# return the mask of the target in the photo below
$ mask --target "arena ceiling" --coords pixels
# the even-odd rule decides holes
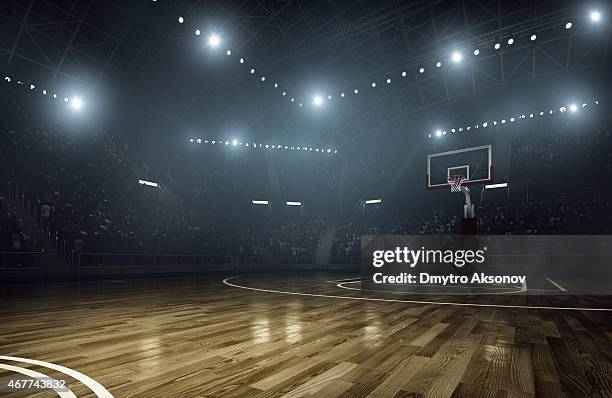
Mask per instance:
[[[144,114],[165,118],[164,129],[172,125],[172,136],[182,140],[191,135],[276,139],[281,141],[340,146],[355,142],[370,142],[408,133],[420,136],[433,112],[442,112],[444,105],[473,101],[473,97],[497,96],[515,84],[544,81],[548,76],[565,76],[582,71],[604,70],[609,61],[610,30],[607,23],[596,29],[583,22],[587,11],[583,2],[478,0],[430,1],[278,0],[207,1],[21,0],[0,2],[0,56],[4,61],[0,73],[12,74],[25,81],[35,81],[59,90],[66,87],[85,92],[93,103],[98,96],[108,103],[121,103]],[[314,95],[361,89],[361,95],[330,102],[324,109],[298,108],[271,85],[272,81],[306,102]],[[434,65],[456,48],[468,55],[476,48],[484,49],[477,59],[460,66],[436,69]],[[203,44],[205,35],[195,36],[194,29],[217,32],[223,39],[223,50],[212,52]],[[493,51],[494,42],[503,43],[514,37],[518,44]],[[243,56],[258,72],[254,75],[236,60]],[[224,58],[225,48],[231,48],[236,57]],[[575,28],[568,30],[563,27],[568,20],[574,21]],[[379,90],[367,89],[373,81],[379,82]],[[394,83],[384,87],[385,78],[392,77]],[[534,43],[527,39],[534,33],[539,37]],[[428,73],[417,72],[424,65]],[[176,22],[181,15],[185,23]],[[266,84],[259,80],[265,74]]]

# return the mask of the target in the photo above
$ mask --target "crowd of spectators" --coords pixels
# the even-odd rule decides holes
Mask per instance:
[[[0,154],[9,166],[0,171],[1,178],[15,183],[36,209],[43,225],[51,229],[76,252],[204,254],[281,257],[312,257],[327,226],[336,225],[331,254],[345,256],[359,255],[359,236],[365,234],[448,234],[458,232],[461,222],[460,207],[434,203],[402,209],[382,217],[375,210],[366,215],[360,212],[323,211],[315,205],[280,215],[265,209],[258,213],[248,205],[252,199],[275,198],[278,202],[318,197],[329,203],[338,197],[358,198],[370,195],[399,173],[404,163],[399,152],[387,158],[373,155],[345,160],[331,154],[275,152],[252,150],[248,154],[228,148],[189,144],[177,151],[160,151],[154,147],[136,150],[125,135],[94,127],[74,134],[55,119],[34,117],[19,94],[2,99],[0,118],[1,137]],[[544,130],[510,132],[509,179],[519,179],[527,175],[539,183],[530,188],[530,196],[477,204],[479,231],[486,234],[527,233],[610,233],[609,197],[600,193],[583,198],[572,192],[588,190],[592,193],[612,176],[611,133],[612,121],[608,117],[591,126],[555,124]],[[0,209],[0,250],[24,250],[30,244],[17,215],[4,200]],[[159,189],[151,189],[137,183],[140,178],[160,181]]]

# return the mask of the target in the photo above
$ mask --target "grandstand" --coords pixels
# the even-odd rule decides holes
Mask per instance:
[[[612,188],[612,132],[610,36],[610,2],[353,1],[216,2],[204,1],[31,1],[0,4],[0,397],[465,397],[612,397]]]

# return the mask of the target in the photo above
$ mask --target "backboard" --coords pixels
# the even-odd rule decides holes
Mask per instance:
[[[426,189],[443,188],[450,188],[449,179],[454,176],[461,176],[465,178],[463,185],[478,184],[487,184],[493,182],[492,145],[484,145],[482,146],[460,149],[427,155]]]

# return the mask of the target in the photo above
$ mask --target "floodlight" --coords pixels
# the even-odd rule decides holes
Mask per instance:
[[[233,140],[232,143],[233,146],[236,146],[237,144],[237,140]]]
[[[337,154],[339,152],[336,150],[334,150],[334,154]]]
[[[431,132],[429,135],[428,133],[428,138],[431,138],[432,136]]]
[[[319,96],[321,95],[316,95],[313,99],[313,103],[316,107],[320,107],[323,103],[323,97]]]
[[[451,128],[451,132],[454,133],[457,131],[453,128],[452,130]]]
[[[571,104],[569,108],[572,113],[575,113],[578,109],[577,105],[575,104]]]
[[[267,144],[264,146],[267,148],[269,148],[269,145]]]
[[[274,83],[274,88],[278,88],[278,83]]]
[[[407,72],[403,71],[401,75],[403,76],[401,77],[406,77],[407,76]]]
[[[184,20],[182,16],[180,16],[178,17],[178,21],[181,25],[184,21]]]
[[[512,116],[510,119],[510,122],[514,122],[515,120],[514,116],[513,118]]]
[[[220,36],[214,33],[213,33],[208,36],[208,44],[211,48],[215,48],[219,46],[221,42],[221,40]]]
[[[242,64],[244,63],[244,59],[242,58],[241,57],[239,62]]]
[[[463,58],[463,56],[460,52],[456,51],[455,50],[452,54],[451,58],[453,62],[457,64],[461,62]]]
[[[345,97],[345,93],[343,92],[339,95],[343,98]]]
[[[532,113],[530,113],[529,117],[532,118],[534,117],[534,114]]]
[[[329,101],[330,100],[332,99],[332,95],[328,95],[327,97]]]
[[[283,91],[282,95],[285,96],[286,96],[286,91]]]
[[[549,113],[550,114],[552,115],[554,112],[554,110],[550,110]]]
[[[190,137],[189,142],[193,143],[195,141],[193,140],[195,139],[191,138]]]
[[[466,129],[468,131],[472,130],[471,129],[471,126],[467,126]]]
[[[47,91],[46,90],[42,90],[42,94],[45,95],[47,95]]]
[[[485,122],[482,124],[483,128],[487,128],[488,124],[489,123]]]
[[[300,107],[304,106],[302,105],[304,104],[300,102],[298,105]]]
[[[376,83],[374,82],[372,82],[371,85],[371,87],[375,88],[376,87]]]
[[[196,29],[195,31],[195,35],[198,36],[200,36],[201,32],[199,29]]]
[[[226,146],[229,145],[229,141],[225,140],[227,141],[224,142]]]
[[[391,83],[391,79],[389,78],[387,78],[386,81],[387,84],[390,84]]]
[[[209,141],[207,140],[204,141],[207,145]]]
[[[354,91],[354,94],[358,94],[359,92],[358,88],[357,90],[356,88]]]
[[[587,103],[583,103],[582,106],[582,108],[585,108],[587,105]]]
[[[508,45],[512,45],[514,44],[514,40],[515,39],[511,38],[507,41]]]
[[[505,183],[491,184],[485,185],[485,189],[492,189],[503,188],[507,188],[508,184],[507,182]]]
[[[302,204],[301,202],[287,201],[286,204],[288,206],[301,206]]]
[[[252,200],[252,204],[255,205],[269,205],[269,201],[265,200]]]
[[[498,124],[497,121],[493,121],[493,125],[496,126]]]
[[[479,49],[477,49],[473,51],[473,53],[475,56],[479,55],[480,52]]]
[[[559,110],[562,114],[563,113],[566,111],[566,107],[564,106],[563,106],[559,108]]]
[[[265,76],[262,76],[261,79],[262,83],[263,82],[266,80]]]
[[[231,55],[231,50],[229,49],[227,50],[226,51],[226,55],[229,55],[227,56]]]
[[[3,79],[8,83],[12,82],[11,81],[11,78],[7,76]]]
[[[437,130],[435,133],[436,136],[439,137],[442,135],[442,131],[441,130]]]
[[[536,34],[532,34],[530,38],[531,41],[535,41],[537,39],[537,35]]]
[[[565,26],[565,29],[569,30],[570,29],[571,29],[573,25],[572,22],[567,22]]]
[[[203,143],[201,142],[203,141],[199,138],[195,141],[199,144]]]
[[[214,140],[212,140],[212,144],[215,144],[217,142]]]
[[[601,18],[601,13],[598,11],[595,10],[590,13],[590,18],[592,22],[596,23],[600,22]]]
[[[424,73],[425,70],[422,66],[419,70],[419,71],[421,74]]]
[[[439,60],[436,64],[436,67],[439,68],[443,65],[442,64]]]
[[[366,199],[365,204],[379,204],[383,201],[380,199],[372,199],[371,200],[367,200]]]
[[[331,153],[331,149],[327,149],[327,153]]]
[[[139,180],[139,184],[141,185],[145,185],[153,187],[158,187],[158,183],[154,182],[147,181],[145,180]]]
[[[502,119],[501,123],[504,124],[506,123],[506,120],[504,119]]]
[[[37,87],[35,85],[31,84],[30,86],[30,90],[33,90]]]
[[[500,43],[495,43],[494,48],[496,49],[494,50],[499,50],[501,46]]]
[[[290,101],[293,102],[295,101],[295,98],[291,98]]]
[[[84,105],[82,99],[79,97],[75,97],[70,101],[70,105],[73,110],[80,110],[83,106]]]

